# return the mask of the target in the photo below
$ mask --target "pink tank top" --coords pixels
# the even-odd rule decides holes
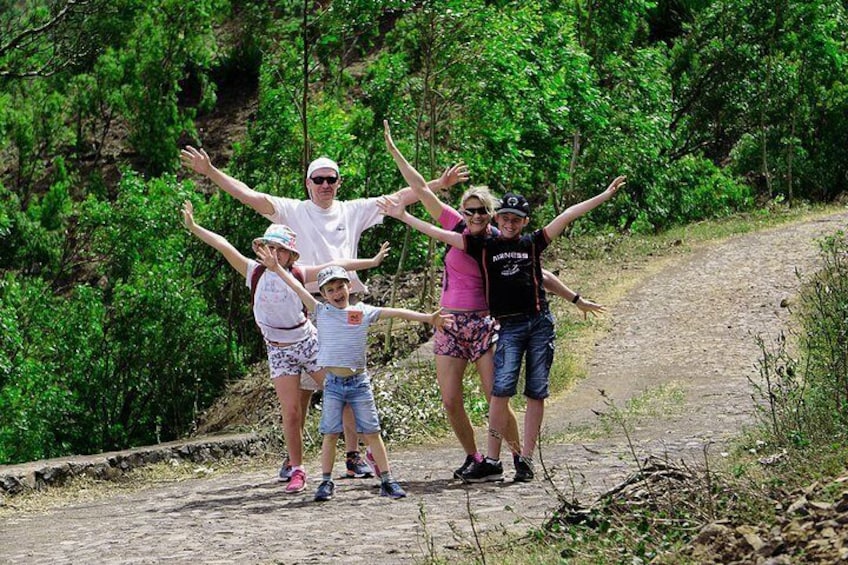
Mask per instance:
[[[444,309],[466,310],[488,310],[482,276],[477,262],[463,251],[450,247],[445,257],[445,266],[440,304]],[[442,213],[438,220],[442,227],[447,230],[453,230],[462,219],[460,213],[450,207],[443,205]],[[467,227],[462,233],[466,234],[470,232]]]

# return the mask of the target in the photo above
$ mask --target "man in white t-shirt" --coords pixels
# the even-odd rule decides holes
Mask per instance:
[[[383,222],[383,215],[377,207],[378,197],[340,201],[335,198],[342,183],[337,163],[325,156],[311,161],[306,172],[305,184],[309,198],[305,200],[273,196],[257,191],[213,166],[205,150],[187,146],[181,152],[181,161],[187,167],[208,178],[220,188],[275,224],[286,224],[296,233],[298,238],[299,264],[308,265],[324,264],[337,259],[357,259],[359,241],[364,230]],[[368,468],[359,456],[357,437],[351,411],[345,410],[345,436],[348,475],[352,477],[364,477]],[[468,179],[467,167],[463,163],[447,168],[440,178],[426,183],[430,189],[436,191],[445,190],[457,183]],[[408,186],[391,195],[408,205],[419,199]],[[366,293],[367,289],[355,273],[349,272],[352,293]],[[314,294],[319,293],[315,283],[307,283],[305,288]]]
[[[274,223],[287,224],[297,233],[300,255],[299,264],[316,265],[342,258],[356,258],[361,235],[366,229],[383,222],[383,216],[376,206],[377,197],[344,201],[335,199],[342,183],[337,162],[325,157],[317,158],[308,166],[305,183],[309,199],[305,200],[273,196],[257,191],[213,166],[209,157],[204,150],[187,146],[180,154],[184,165],[205,176],[226,192]],[[440,178],[429,182],[428,186],[436,192],[468,179],[467,168],[462,164],[447,168]],[[412,189],[405,188],[391,195],[408,204],[418,201]],[[368,292],[355,273],[349,273],[353,293]],[[312,283],[306,286],[313,294],[318,292]]]

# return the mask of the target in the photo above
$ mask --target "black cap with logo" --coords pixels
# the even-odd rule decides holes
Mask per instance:
[[[527,217],[530,212],[530,206],[526,198],[519,194],[513,193],[506,193],[500,201],[498,206],[495,210],[496,214],[507,213],[512,213],[521,217]]]

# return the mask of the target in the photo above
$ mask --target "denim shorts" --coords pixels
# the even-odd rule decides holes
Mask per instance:
[[[494,357],[494,372],[493,397],[510,397],[516,395],[522,360],[526,353],[526,366],[524,395],[529,398],[540,400],[549,397],[549,375],[554,356],[554,345],[555,337],[553,316],[547,311],[542,313],[517,319],[503,318],[499,320],[500,325],[499,338]]]
[[[434,337],[434,355],[448,356],[475,362],[488,351],[497,340],[497,325],[494,319],[485,312],[475,311],[447,311],[454,315],[454,324],[448,328],[437,328]]]
[[[346,404],[351,406],[354,414],[357,432],[365,434],[379,433],[381,429],[372,388],[370,376],[366,373],[361,373],[347,377],[343,377],[327,372],[324,381],[323,404],[319,431],[323,434],[339,434],[343,432],[342,413],[343,409]]]

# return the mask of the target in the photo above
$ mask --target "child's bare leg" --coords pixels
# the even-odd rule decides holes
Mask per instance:
[[[488,451],[487,456],[492,459],[499,459],[500,455],[503,432],[506,428],[508,416],[509,402],[509,397],[504,397],[492,396],[490,404],[489,424]]]
[[[334,463],[337,442],[340,434],[325,434],[322,443],[321,459],[322,475],[331,475]]]
[[[381,496],[385,496],[397,499],[406,497],[407,495],[392,475],[384,443],[379,432],[375,433],[363,434],[363,438],[370,449],[375,460],[381,471],[380,477],[381,481]]]
[[[525,443],[525,452],[521,454],[527,457],[532,457],[539,437],[544,411],[544,400],[540,400],[527,398],[527,407],[525,415]]]
[[[491,398],[494,376],[494,364],[493,347],[487,353],[480,357],[476,362],[477,371],[481,379],[481,385],[487,400],[490,406],[490,424],[491,422]],[[503,438],[507,443],[512,453],[517,454],[521,454],[521,446],[516,414],[508,401],[506,405],[507,413],[506,425],[502,428],[493,428],[501,431]]]
[[[283,432],[289,457],[290,464],[294,467],[302,465],[302,416],[300,400],[300,387],[299,375],[284,375],[273,379],[274,388],[281,406],[283,423]]]

